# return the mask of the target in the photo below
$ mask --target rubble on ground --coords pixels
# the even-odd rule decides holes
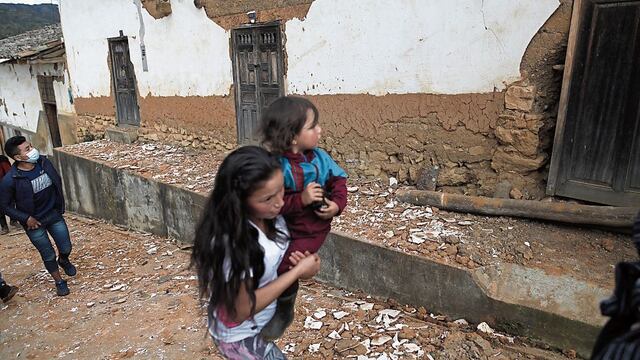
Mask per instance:
[[[453,266],[472,269],[483,266],[504,262],[536,267],[552,273],[567,273],[577,278],[604,286],[612,285],[613,267],[617,262],[635,258],[635,251],[627,236],[598,230],[505,217],[490,217],[444,211],[433,207],[412,205],[398,201],[394,194],[400,185],[396,179],[390,178],[388,184],[375,180],[351,177],[348,184],[349,199],[347,210],[333,221],[333,228],[391,249],[424,257]],[[127,145],[101,140],[64,147],[65,151],[106,163],[112,166],[163,182],[206,194],[212,189],[217,168],[226,154],[180,147],[159,143],[138,143]]]
[[[6,305],[0,305],[0,358],[50,359],[54,358],[87,359],[186,359],[220,358],[206,333],[205,307],[198,301],[196,277],[189,267],[189,251],[180,249],[173,241],[144,233],[127,231],[104,222],[67,214],[74,249],[71,257],[78,269],[78,275],[68,279],[71,295],[57,298],[51,278],[44,270],[38,254],[21,230],[0,237],[0,262],[5,280],[20,287],[18,295]],[[290,359],[457,359],[565,359],[562,354],[537,347],[523,339],[499,333],[485,324],[469,324],[465,319],[451,319],[430,313],[428,309],[404,306],[391,299],[382,299],[331,287],[312,281],[302,283],[298,297],[295,321],[278,344]]]

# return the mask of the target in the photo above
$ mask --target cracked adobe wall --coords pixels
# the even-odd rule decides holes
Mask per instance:
[[[525,62],[532,69],[549,64],[525,60],[532,54],[545,58],[557,43],[534,41],[546,33],[545,24],[558,15],[560,3],[556,0],[536,1],[427,1],[369,5],[333,0],[315,0],[304,20],[294,19],[286,23],[287,80],[289,93],[311,96],[320,109],[326,147],[352,172],[373,176],[395,176],[401,181],[416,182],[423,170],[437,175],[437,186],[451,191],[492,196],[497,182],[507,179],[527,197],[536,198],[544,194],[544,175],[538,171],[544,161],[534,161],[539,157],[537,145],[527,157],[502,159],[499,155],[500,144],[494,132],[504,111],[504,91],[512,84],[529,80],[522,68]],[[568,33],[569,15],[560,20]],[[520,169],[516,160],[534,164]],[[526,51],[534,43],[535,51]],[[561,6],[570,8],[566,1]]]
[[[492,195],[497,182],[508,180],[524,197],[535,198],[544,194],[545,165],[559,86],[551,67],[563,61],[570,16],[571,0],[518,1],[503,0],[465,1],[426,0],[385,3],[375,1],[301,0],[247,1],[198,0],[144,1],[141,13],[134,2],[122,0],[89,5],[79,0],[66,0],[61,6],[62,22],[78,111],[88,135],[113,123],[114,110],[106,40],[122,29],[128,37],[137,80],[144,139],[173,141],[188,146],[224,149],[235,143],[235,118],[229,30],[247,23],[246,11],[257,10],[258,21],[282,20],[285,42],[285,92],[310,97],[319,107],[324,134],[324,145],[353,174],[385,177],[394,176],[405,182],[416,183],[422,170],[436,171],[438,188],[473,194]],[[149,70],[143,72],[140,51],[140,40],[145,40]],[[159,16],[153,12],[161,5],[170,5],[170,13]],[[513,102],[531,105],[530,109],[512,106]]]

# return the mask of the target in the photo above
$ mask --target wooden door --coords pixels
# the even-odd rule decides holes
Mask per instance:
[[[135,75],[133,65],[130,60],[129,51],[128,40],[126,36],[122,36],[109,39],[109,45],[113,85],[116,103],[116,117],[119,125],[125,125],[140,126],[140,121],[139,109],[137,101]]]
[[[265,108],[274,100],[283,94],[282,86],[283,80],[283,73],[282,46],[280,28],[277,24],[246,27],[232,31],[232,39],[234,78],[236,98],[237,134],[239,144],[256,144],[259,140],[256,133],[259,120]]]
[[[37,76],[38,86],[44,111],[45,113],[50,134],[51,142],[54,148],[62,146],[62,144],[59,127],[57,116],[57,108],[53,84],[54,76],[44,76],[40,75]]]
[[[606,204],[624,206],[640,206],[640,1],[620,0],[575,0],[565,71],[547,191],[551,194]]]

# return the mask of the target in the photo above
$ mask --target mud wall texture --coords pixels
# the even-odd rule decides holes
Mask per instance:
[[[223,150],[234,148],[236,141],[235,108],[233,97],[210,96],[206,97],[151,97],[138,98],[141,117],[141,124],[138,132],[141,139],[149,141],[160,141],[167,142],[182,146],[188,146],[200,149]],[[101,98],[78,99],[76,106],[78,113],[76,137],[82,141],[89,141],[104,138],[106,129],[117,125],[115,114],[115,99],[111,97],[99,97]]]
[[[279,20],[284,22],[291,19],[296,18],[302,19],[306,16],[309,9],[314,0],[235,0],[231,1],[225,0],[195,0],[194,2],[197,8],[204,8],[208,17],[221,27],[228,30],[242,26],[248,22],[247,12],[255,10],[257,23],[267,23]]]
[[[236,123],[229,30],[248,24],[247,11],[256,10],[258,23],[281,20],[285,52],[285,93],[308,97],[319,107],[323,132],[322,145],[354,176],[390,178],[425,188],[477,195],[535,199],[543,197],[559,95],[573,0],[516,2],[494,1],[466,6],[464,2],[434,1],[407,1],[407,6],[430,8],[429,16],[411,22],[389,10],[395,6],[406,16],[407,7],[378,3],[354,13],[358,5],[336,0],[223,1],[219,0],[171,1],[145,0],[139,17],[134,5],[113,3],[100,10],[124,18],[135,72],[142,123],[139,133],[143,140],[170,142],[202,149],[229,149],[236,144]],[[66,34],[83,21],[72,15],[80,10],[93,11],[76,0],[77,6],[61,6],[67,50],[75,52],[70,67],[77,97],[78,139],[102,138],[105,127],[115,125],[115,103],[111,90],[106,39],[117,31],[112,25],[102,24],[86,35]],[[144,24],[149,70],[142,71],[139,31]],[[190,41],[176,41],[176,37],[197,32]],[[176,47],[182,43],[201,44],[204,50],[192,51],[192,45]],[[447,21],[446,13],[460,14],[455,24]]]

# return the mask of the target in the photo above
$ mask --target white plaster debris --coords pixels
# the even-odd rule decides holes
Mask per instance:
[[[465,326],[470,324],[464,319],[458,319],[454,321],[454,324]]]
[[[323,322],[314,320],[313,317],[309,316],[307,316],[305,320],[304,327],[304,328],[309,329],[319,330],[323,326]]]
[[[309,352],[312,353],[318,352],[320,348],[321,344],[322,343],[316,343],[314,344],[310,344],[308,348]]]
[[[296,345],[295,343],[289,343],[285,345],[282,351],[284,352],[282,353],[290,353],[295,351]]]
[[[490,327],[486,322],[481,322],[477,327],[478,330],[484,333],[491,334],[495,333],[495,330]]]
[[[383,335],[375,338],[371,341],[371,345],[376,346],[384,345],[384,344],[392,340],[392,337],[391,337],[387,335]]]
[[[312,315],[317,319],[321,319],[325,317],[327,313],[323,310],[325,309],[319,309]]]
[[[335,311],[337,312],[333,312],[333,317],[337,320],[339,320],[350,314],[344,311]]]

